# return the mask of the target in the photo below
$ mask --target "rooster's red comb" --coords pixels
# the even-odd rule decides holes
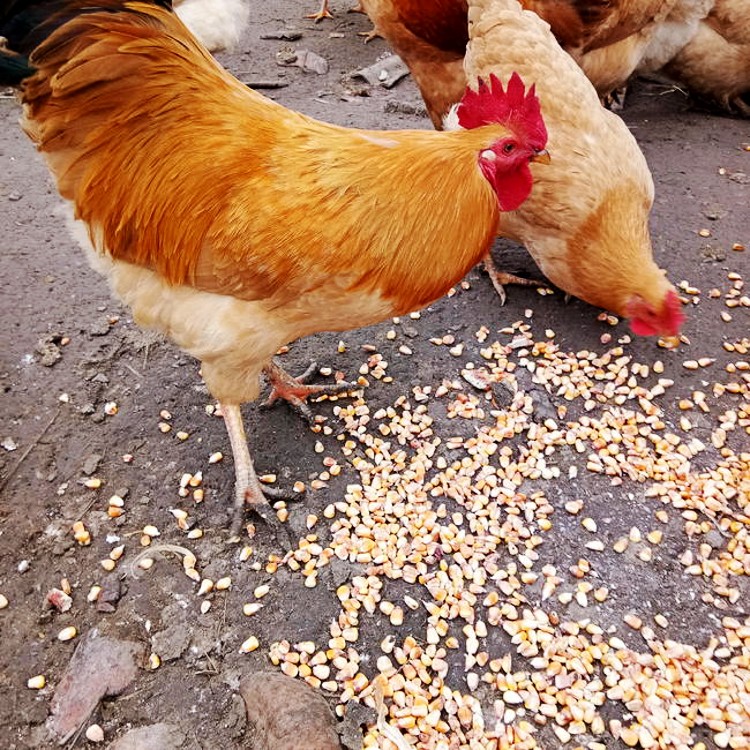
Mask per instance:
[[[541,113],[540,102],[535,93],[535,85],[531,86],[527,94],[523,81],[518,73],[514,72],[511,76],[505,89],[496,75],[490,74],[489,83],[479,80],[477,91],[467,89],[458,107],[457,113],[460,126],[465,129],[471,129],[490,124],[499,124],[506,125],[518,135],[522,135],[532,140],[535,148],[543,148],[547,141],[547,131]]]

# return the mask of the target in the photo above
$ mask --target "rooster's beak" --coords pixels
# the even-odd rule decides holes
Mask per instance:
[[[545,149],[535,151],[531,158],[531,161],[543,164],[550,164],[551,158],[549,152]]]

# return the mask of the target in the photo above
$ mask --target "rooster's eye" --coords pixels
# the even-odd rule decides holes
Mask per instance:
[[[510,143],[506,143],[503,147],[503,151],[505,154],[509,154],[513,152],[516,148],[516,144],[512,142],[508,142]]]

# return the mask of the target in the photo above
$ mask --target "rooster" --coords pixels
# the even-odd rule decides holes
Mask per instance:
[[[411,68],[437,127],[469,80],[473,83],[493,72],[502,78],[517,69],[535,83],[543,103],[554,159],[550,165],[537,173],[534,192],[524,205],[501,219],[499,234],[523,243],[547,277],[566,292],[631,319],[631,327],[637,334],[674,336],[679,331],[683,318],[677,293],[653,260],[648,224],[653,198],[653,182],[646,161],[631,133],[620,118],[601,107],[596,91],[571,56],[563,51],[545,22],[514,0],[427,0],[433,10],[419,16],[417,4],[406,0],[365,0],[365,6],[376,26]],[[467,14],[471,22],[465,29],[469,48],[455,32]],[[553,3],[547,7],[565,7],[566,3]],[[490,275],[497,273],[490,263]]]
[[[10,50],[23,54],[34,47],[24,67],[15,57],[4,82],[21,82],[22,126],[44,156],[62,197],[72,204],[78,230],[94,261],[139,324],[160,330],[201,361],[204,380],[220,404],[233,452],[236,473],[234,534],[238,533],[246,503],[272,520],[251,460],[239,406],[257,397],[262,371],[273,385],[272,396],[300,404],[326,386],[305,385],[285,372],[271,358],[284,343],[323,330],[349,330],[420,308],[441,297],[488,251],[501,211],[517,210],[532,190],[531,161],[546,161],[546,132],[536,96],[513,74],[505,88],[494,79],[478,92],[467,91],[458,118],[477,127],[453,133],[359,131],[325,124],[288,110],[244,86],[217,63],[170,10],[168,0],[54,0],[25,3],[18,0],[0,22]]]

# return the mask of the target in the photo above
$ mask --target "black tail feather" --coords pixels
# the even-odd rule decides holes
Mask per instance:
[[[16,86],[35,71],[28,59],[34,49],[40,44],[56,29],[69,20],[84,13],[97,12],[118,12],[124,10],[127,0],[3,0],[0,4],[0,35],[4,40],[4,46],[0,45],[0,85],[9,86]],[[138,0],[171,9],[172,5],[171,0]]]

